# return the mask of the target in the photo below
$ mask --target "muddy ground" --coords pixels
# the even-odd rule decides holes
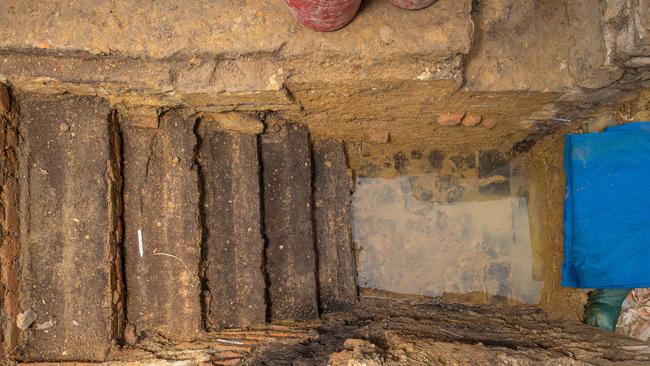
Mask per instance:
[[[459,365],[463,364],[482,365],[506,364],[511,365],[571,365],[594,364],[599,365],[616,364],[641,365],[650,362],[649,345],[591,328],[579,323],[551,319],[544,311],[536,307],[518,306],[470,305],[416,297],[396,299],[388,294],[376,294],[365,298],[350,312],[329,314],[317,329],[318,336],[294,345],[278,347],[272,345],[255,351],[244,361],[244,365],[437,365]]]
[[[206,334],[192,342],[173,343],[157,334],[148,334],[137,344],[114,350],[105,365],[119,366],[138,365],[275,365],[490,365],[646,365],[650,362],[650,347],[647,343],[592,328],[580,323],[552,318],[542,309],[532,306],[512,306],[492,304],[462,304],[454,301],[422,297],[398,295],[382,292],[372,292],[363,296],[359,304],[349,310],[329,314],[319,321],[304,323],[284,322],[246,329],[222,330]],[[79,365],[71,363],[64,366]]]

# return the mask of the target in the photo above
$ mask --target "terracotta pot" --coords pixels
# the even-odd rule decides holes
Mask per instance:
[[[438,0],[390,0],[393,4],[399,7],[404,9],[413,10],[422,9],[431,5],[437,1]]]
[[[362,0],[286,0],[288,6],[293,14],[301,24],[318,31],[333,31],[341,28],[350,22],[356,14]]]

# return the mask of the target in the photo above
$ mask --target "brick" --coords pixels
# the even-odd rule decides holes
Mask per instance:
[[[482,122],[482,126],[488,129],[490,129],[494,128],[497,124],[497,120],[491,119],[484,119]]]
[[[277,131],[262,134],[261,152],[263,171],[264,225],[267,238],[266,269],[269,282],[268,292],[269,296],[271,320],[289,320],[304,321],[318,318],[318,311],[316,289],[316,267],[311,212],[311,160],[307,127],[295,125],[284,125]]]
[[[30,329],[24,332],[20,359],[24,361],[60,360],[99,361],[105,358],[112,344],[114,324],[117,315],[113,306],[112,271],[116,243],[111,218],[116,210],[115,203],[109,200],[109,193],[118,182],[107,174],[107,164],[111,159],[112,124],[110,106],[101,99],[92,97],[48,96],[26,96],[19,100],[21,107],[20,134],[24,142],[20,147],[20,171],[21,201],[20,312],[32,309],[38,316],[37,324],[52,321],[56,324],[47,331]],[[65,121],[71,128],[63,134],[58,127],[60,121]]]
[[[467,127],[472,127],[477,125],[481,122],[482,118],[482,116],[481,115],[473,114],[466,114],[462,120],[462,124]]]
[[[438,117],[437,121],[440,125],[447,126],[451,126],[458,125],[463,119],[465,115],[464,111],[463,113],[451,113],[443,114]]]
[[[313,149],[314,174],[314,217],[318,258],[319,288],[320,303],[323,311],[335,311],[356,303],[357,290],[351,240],[350,215],[350,194],[346,160],[343,144],[332,140],[316,142]]]
[[[264,261],[264,242],[262,237],[257,139],[255,135],[227,133],[219,130],[217,124],[201,122],[199,133],[201,140],[199,155],[202,189],[202,215],[205,232],[203,239],[205,265],[205,279],[209,293],[206,318],[208,328],[215,329],[261,325],[266,322],[265,281],[262,270]]]
[[[169,338],[179,340],[189,340],[197,337],[201,328],[200,285],[199,269],[201,233],[199,219],[199,209],[198,174],[194,159],[196,140],[193,130],[194,123],[185,119],[180,111],[170,111],[161,117],[159,129],[146,129],[128,126],[123,126],[124,226],[124,274],[127,292],[127,320],[139,333],[143,331],[155,332]],[[141,257],[138,235],[141,229],[143,253]]]

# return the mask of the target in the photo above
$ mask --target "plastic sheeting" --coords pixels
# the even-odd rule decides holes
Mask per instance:
[[[622,304],[632,289],[599,289],[590,292],[588,296],[588,302],[585,311],[584,322],[590,325],[611,331],[614,331],[621,312]]]
[[[565,234],[564,252],[565,256],[562,284],[569,287],[590,288],[629,288],[650,287],[650,272],[648,264],[650,259],[650,123],[635,123],[610,128],[604,133],[568,135],[565,141],[565,165],[567,190],[565,200],[564,230]]]

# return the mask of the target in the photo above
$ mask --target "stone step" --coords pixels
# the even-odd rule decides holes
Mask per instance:
[[[117,254],[116,235],[119,204],[111,197],[120,183],[113,169],[116,165],[113,142],[115,133],[109,105],[99,98],[59,96],[25,96],[19,98],[21,113],[19,132],[21,137],[19,168],[21,193],[20,236],[20,310],[23,314],[19,321],[24,328],[37,316],[31,327],[23,331],[18,357],[24,361],[59,360],[74,360],[99,361],[106,357],[115,335],[120,295],[114,279],[114,260]]]
[[[333,141],[316,142],[313,157],[307,127],[291,124],[276,126],[262,135],[226,131],[215,121],[198,122],[181,110],[172,110],[162,115],[116,114],[107,103],[95,97],[20,95],[19,166],[20,221],[13,230],[20,233],[20,301],[17,312],[38,316],[31,328],[19,332],[19,361],[32,362],[51,360],[102,361],[115,344],[130,335],[157,334],[178,342],[198,339],[205,330],[261,326],[267,321],[306,321],[319,319],[319,302],[325,311],[337,310],[357,301],[349,226],[349,182],[343,144]]]
[[[309,147],[308,131],[306,127],[295,125],[284,125],[262,135],[261,143],[264,207],[264,226],[267,239],[266,262],[266,270],[269,281],[270,316],[272,321],[283,320],[303,321],[317,319],[319,315],[317,302],[316,279],[316,265],[311,210],[311,155]]]
[[[197,141],[194,132],[194,120],[183,116],[180,111],[170,111],[161,116],[159,128],[142,128],[127,120],[123,121],[124,221],[125,225],[124,246],[127,316],[128,321],[138,334],[144,331],[157,333],[174,340],[188,340],[196,338],[201,331],[200,280],[199,273],[201,232],[199,210],[199,185],[194,153]]]
[[[321,307],[324,312],[339,310],[355,303],[357,298],[356,277],[351,239],[350,216],[350,180],[347,173],[347,162],[343,144],[334,140],[315,141],[313,148],[314,208],[314,221],[318,254],[319,294]]]
[[[263,271],[264,255],[264,242],[262,237],[257,136],[253,134],[224,133],[217,123],[203,121],[198,129],[201,142],[199,156],[202,189],[203,247],[205,266],[205,280],[208,293],[205,294],[206,324],[207,329],[239,328],[265,324],[266,319],[265,282]]]

